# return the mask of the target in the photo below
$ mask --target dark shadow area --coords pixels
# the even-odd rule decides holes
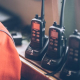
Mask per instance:
[[[19,16],[15,14],[4,8],[0,6],[0,22],[2,22],[5,27],[9,30],[20,30],[23,25],[23,24]]]

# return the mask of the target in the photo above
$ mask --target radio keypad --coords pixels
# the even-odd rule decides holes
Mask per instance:
[[[58,47],[57,49],[58,45],[58,40],[54,40],[54,51],[57,52],[58,51]]]
[[[37,38],[37,42],[40,36],[40,33],[37,29],[37,31],[33,29],[32,33],[32,37],[33,35],[36,40]]]
[[[59,51],[58,50],[57,46],[58,48],[58,40],[57,40],[50,38],[49,46],[50,44],[49,49],[55,52]]]
[[[41,31],[32,29],[32,41],[33,41],[35,42],[31,44],[34,45],[35,45],[36,48],[40,47],[40,32]],[[36,43],[37,41],[37,45]]]
[[[69,58],[72,62],[73,61],[78,62],[78,50],[73,50],[71,47],[69,50]],[[72,57],[72,58],[71,59],[71,57]],[[73,63],[74,63],[75,62],[73,62]]]

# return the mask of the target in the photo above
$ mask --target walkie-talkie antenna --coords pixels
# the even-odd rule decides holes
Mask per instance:
[[[64,13],[65,1],[67,0],[62,0],[62,4],[61,11],[60,22],[60,27],[64,26]]]
[[[41,12],[41,20],[44,20],[44,0],[42,0]]]

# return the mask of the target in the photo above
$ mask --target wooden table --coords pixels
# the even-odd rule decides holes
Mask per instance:
[[[23,40],[22,42],[22,46],[18,46],[16,47],[19,54],[20,59],[22,63],[22,67],[21,74],[23,78],[24,76],[25,80],[60,80],[59,77],[59,73],[58,73],[53,76],[49,76],[44,74],[52,72],[41,67],[41,62],[39,61],[29,60],[31,59],[25,58],[25,51],[27,47],[29,44],[30,43],[26,40]]]

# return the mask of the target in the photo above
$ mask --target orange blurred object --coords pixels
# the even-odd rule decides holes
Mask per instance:
[[[15,47],[14,42],[10,34],[6,28],[5,28],[1,22],[0,23],[0,80],[20,80],[21,72],[21,62],[19,58],[19,55]]]

